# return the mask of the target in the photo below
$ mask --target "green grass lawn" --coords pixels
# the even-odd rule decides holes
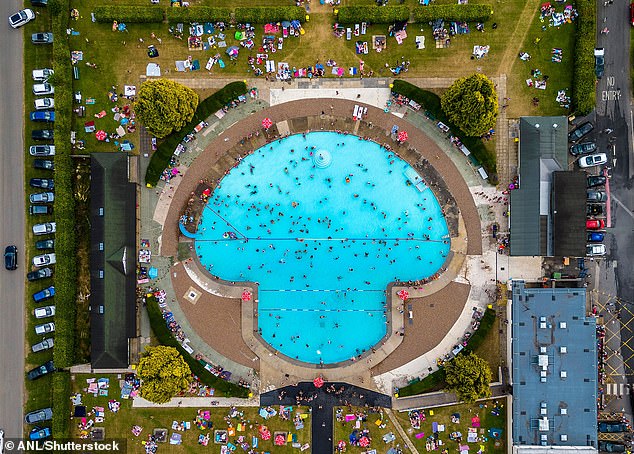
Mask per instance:
[[[213,431],[217,429],[228,429],[230,423],[237,430],[238,424],[242,422],[246,429],[238,432],[228,440],[235,444],[238,437],[243,435],[250,445],[252,437],[257,435],[260,425],[266,425],[272,434],[278,431],[296,434],[299,443],[310,443],[310,413],[308,408],[292,406],[291,419],[298,413],[309,415],[304,420],[304,428],[295,430],[292,419],[286,422],[277,415],[266,420],[258,415],[259,407],[241,407],[237,409],[242,416],[228,418],[229,409],[220,407],[205,407],[200,410],[210,410],[213,428],[200,430],[195,424],[198,408],[132,408],[132,400],[121,400],[117,375],[111,374],[88,375],[77,374],[72,377],[73,393],[82,393],[82,404],[86,406],[89,413],[94,407],[104,407],[105,417],[103,422],[95,423],[94,427],[104,427],[107,439],[116,438],[125,439],[127,443],[127,452],[142,452],[142,442],[157,428],[168,428],[168,437],[176,432],[182,435],[182,445],[178,446],[160,443],[158,451],[167,453],[200,452],[220,452],[220,445],[213,443]],[[95,397],[85,392],[88,378],[110,378],[109,396]],[[298,448],[292,448],[290,444],[280,447],[274,446],[272,440],[267,441],[259,440],[259,450],[281,453],[299,452]],[[182,422],[191,422],[191,430],[177,431],[171,429],[173,421]],[[79,418],[74,418],[71,427],[71,437],[80,437],[81,431],[77,426],[81,422]],[[108,408],[108,402],[113,399],[122,403],[118,413],[111,412]],[[210,433],[211,439],[207,447],[198,444],[198,436]],[[138,437],[133,434],[131,428],[137,425],[143,429]],[[279,412],[279,405],[274,408]]]
[[[366,429],[369,430],[371,441],[369,449],[376,449],[378,453],[385,453],[389,448],[399,446],[404,449],[405,443],[384,411],[380,413],[370,413],[367,408],[357,407],[335,407],[334,424],[334,436],[333,441],[335,445],[341,440],[345,441],[346,445],[346,452],[360,454],[364,452],[368,449],[357,446],[349,446],[349,438],[355,429],[360,433]],[[354,415],[353,414],[364,415],[365,420],[359,422],[358,429],[356,421],[345,422],[345,415]],[[386,443],[382,440],[383,436],[392,433],[397,437],[393,442]],[[337,417],[338,410],[341,413],[342,417]],[[380,424],[376,423],[380,420]]]
[[[459,445],[458,441],[450,440],[449,435],[454,432],[460,432],[462,436],[462,443],[470,446],[471,453],[479,450],[480,446],[484,446],[484,452],[506,454],[506,410],[504,399],[496,406],[494,399],[481,403],[463,404],[424,410],[425,420],[420,422],[420,429],[415,429],[410,422],[410,417],[408,412],[397,413],[397,418],[411,440],[420,452],[426,452],[427,438],[433,435],[431,423],[435,422],[446,427],[443,432],[438,431],[438,439],[442,441],[445,448],[452,452],[456,452]],[[474,443],[467,443],[467,436],[469,428],[473,426],[471,418],[479,417],[480,427],[475,428],[479,439]],[[502,429],[500,440],[496,440],[488,434],[490,428]],[[459,423],[452,423],[451,415],[460,414]],[[499,416],[492,415],[492,410],[497,407],[499,411]],[[417,438],[416,434],[425,434],[421,438]]]

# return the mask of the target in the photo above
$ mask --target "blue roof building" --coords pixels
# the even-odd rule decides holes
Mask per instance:
[[[512,380],[513,389],[512,412],[512,428],[513,452],[537,452],[547,447],[567,452],[597,452],[597,375],[596,322],[594,317],[586,317],[586,292],[584,288],[526,288],[524,281],[512,281]]]

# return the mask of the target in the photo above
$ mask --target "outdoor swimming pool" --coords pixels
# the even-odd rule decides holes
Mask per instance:
[[[389,282],[423,279],[434,275],[443,264],[450,247],[447,225],[435,196],[408,164],[376,143],[333,132],[315,132],[304,135],[295,135],[266,145],[245,158],[225,176],[210,197],[198,227],[196,250],[202,264],[213,274],[229,281],[254,281],[259,283],[258,325],[262,336],[273,348],[290,357],[304,362],[329,364],[347,360],[371,348],[391,329],[386,322],[386,289]]]

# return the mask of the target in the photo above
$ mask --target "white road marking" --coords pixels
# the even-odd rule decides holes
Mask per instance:
[[[620,206],[628,213],[630,217],[634,218],[634,213],[623,204],[620,200],[613,196],[610,198],[615,201]]]

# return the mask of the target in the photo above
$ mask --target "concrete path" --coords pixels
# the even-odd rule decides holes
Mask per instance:
[[[140,397],[133,398],[133,408],[172,408],[176,407],[191,408],[226,407],[236,406],[237,407],[257,407],[260,405],[258,397],[248,399],[217,397],[211,396],[209,397],[174,397],[169,402],[162,404],[157,404]]]
[[[392,408],[398,411],[406,411],[416,409],[422,409],[439,407],[459,404],[460,402],[454,393],[447,393],[442,391],[414,396],[393,399]],[[500,383],[495,383],[490,386],[491,392],[491,396],[485,399],[478,400],[483,401],[491,399],[503,397],[507,395],[507,386]]]

